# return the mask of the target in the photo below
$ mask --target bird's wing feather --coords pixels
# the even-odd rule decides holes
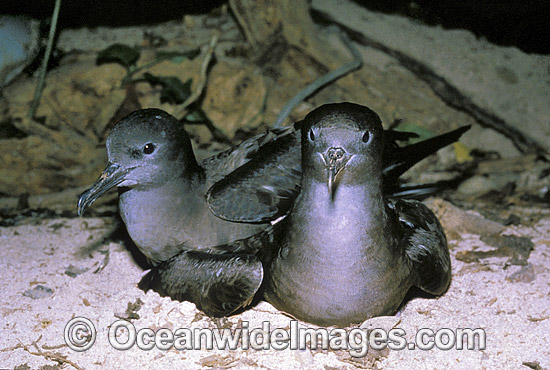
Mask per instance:
[[[194,303],[209,316],[217,317],[226,316],[250,304],[258,291],[263,280],[264,272],[263,262],[270,261],[277,250],[286,220],[270,226],[255,235],[226,244],[213,247],[207,250],[186,250],[166,261],[154,267],[142,279],[139,285],[144,290],[152,289],[163,295],[178,300],[188,300]]]
[[[229,315],[239,309],[248,305],[252,300],[259,288],[263,279],[263,265],[256,256],[248,254],[212,254],[200,251],[183,251],[183,252],[156,266],[141,280],[140,285],[142,289],[153,289],[162,295],[166,295],[177,300],[188,300],[192,302],[209,316],[218,317]]]
[[[262,223],[270,221],[286,214],[292,207],[300,189],[301,175],[301,152],[298,135],[292,133],[278,138],[262,146],[251,161],[240,167],[212,186],[207,193],[206,198],[211,211],[217,216],[223,219],[239,222]]]
[[[388,137],[386,141],[386,149],[384,153],[384,167],[383,174],[386,181],[390,182],[395,181],[406,171],[421,160],[434,153],[446,146],[458,141],[462,134],[469,130],[471,126],[464,126],[454,130],[407,146],[399,147],[394,140],[401,140],[405,137],[396,136],[396,131],[390,130],[385,132]]]
[[[257,156],[259,151],[267,144],[274,141],[283,136],[293,133],[294,129],[290,126],[285,128],[270,130],[245,140],[235,147],[221,152],[215,155],[205,159],[201,162],[201,166],[205,169],[209,185],[212,185],[238,168],[244,165]]]
[[[405,200],[400,199],[391,201],[393,206],[399,217],[399,220],[403,228],[403,235],[402,244],[405,245],[407,255],[411,261],[413,269],[417,277],[416,285],[423,290],[429,293],[437,295],[442,294],[447,288],[450,282],[451,274],[451,267],[448,247],[446,238],[443,229],[436,216],[423,203],[413,200]]]

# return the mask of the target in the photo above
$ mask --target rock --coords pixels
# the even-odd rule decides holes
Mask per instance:
[[[10,82],[29,64],[30,64],[35,56],[38,49],[39,33],[39,22],[35,20],[25,18],[6,15],[0,16],[0,87],[6,86]]]
[[[46,298],[52,295],[53,294],[53,290],[52,289],[42,285],[37,285],[32,289],[26,290],[23,294],[23,296],[28,297],[34,299],[41,299]]]
[[[458,187],[458,191],[463,194],[470,195],[478,194],[482,194],[487,192],[491,190],[498,190],[498,184],[487,176],[477,175],[470,178],[465,181]]]

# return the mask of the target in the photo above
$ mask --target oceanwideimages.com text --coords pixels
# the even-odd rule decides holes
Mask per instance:
[[[183,351],[220,349],[233,350],[241,349],[268,350],[303,350],[307,349],[338,350],[345,350],[355,357],[365,357],[369,349],[380,350],[387,348],[391,350],[430,350],[434,349],[445,350],[455,349],[460,350],[484,350],[486,346],[486,334],[483,329],[459,328],[454,329],[446,328],[435,330],[427,328],[420,329],[415,333],[413,340],[407,339],[407,334],[403,328],[394,328],[389,330],[356,328],[343,329],[337,328],[320,328],[300,327],[297,321],[291,320],[288,328],[272,328],[270,321],[264,321],[261,327],[251,328],[245,320],[239,328],[228,329],[196,328],[159,329],[155,331],[150,328],[136,328],[131,322],[124,320],[117,320],[110,325],[107,338],[111,346],[118,350],[127,350],[135,346],[143,350],[150,350],[154,348],[161,350],[169,350],[174,349]],[[84,351],[93,346],[97,334],[91,321],[85,318],[78,317],[71,320],[65,327],[65,341],[70,348],[76,351]]]

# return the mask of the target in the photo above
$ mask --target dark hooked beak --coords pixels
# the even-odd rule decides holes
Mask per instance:
[[[87,208],[91,206],[93,202],[106,192],[121,183],[125,178],[129,171],[129,170],[115,163],[109,163],[99,178],[91,187],[86,190],[79,196],[78,205],[78,215],[82,216]]]
[[[330,147],[323,155],[323,159],[324,159],[327,171],[327,184],[329,193],[332,199],[335,193],[338,182],[338,176],[341,171],[345,166],[349,160],[352,156],[346,152],[343,148],[339,147]]]

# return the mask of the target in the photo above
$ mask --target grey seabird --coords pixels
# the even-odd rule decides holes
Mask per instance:
[[[276,246],[277,250],[265,263],[266,275],[265,298],[276,307],[302,320],[320,325],[347,325],[361,322],[371,317],[393,313],[398,307],[411,286],[416,286],[432,294],[442,294],[450,283],[451,267],[445,234],[435,215],[422,203],[412,200],[390,199],[384,193],[383,174],[384,134],[379,116],[366,107],[357,107],[352,111],[333,106],[310,114],[302,131],[302,156],[303,176],[301,193],[292,211],[281,227],[283,231]]]
[[[215,215],[229,221],[251,223],[259,223],[270,222],[288,213],[300,191],[302,176],[301,143],[302,138],[301,131],[310,119],[305,119],[294,124],[294,134],[281,135],[262,146],[251,160],[212,185],[206,194],[208,205]],[[462,134],[469,130],[471,126],[464,126],[449,132],[406,146],[400,146],[396,143],[417,137],[414,133],[396,131],[392,129],[385,130],[383,135],[384,147],[382,157],[382,185],[384,194],[404,198],[418,198],[434,192],[441,187],[437,184],[402,184],[399,177],[414,165],[440,149],[459,140]],[[323,105],[311,112],[308,117],[330,115],[360,114],[367,107],[352,103],[344,102]]]
[[[205,194],[211,185],[247,161],[264,141],[269,140],[269,133],[252,138],[233,149],[205,160],[199,165],[194,155],[189,137],[182,124],[174,117],[159,109],[145,109],[134,112],[116,124],[107,138],[108,165],[96,182],[79,197],[78,210],[80,216],[99,197],[113,187],[118,187],[120,214],[132,239],[147,258],[154,264],[166,260],[184,250],[206,250],[210,247],[226,243],[255,234],[265,227],[224,221],[212,214],[205,203]]]
[[[189,299],[210,316],[226,316],[251,301],[263,278],[264,270],[259,258],[264,254],[262,243],[239,240],[267,227],[267,225],[251,225],[222,221],[208,211],[209,206],[225,219],[232,220],[234,215],[246,215],[235,221],[265,223],[290,210],[300,189],[301,169],[300,134],[299,128],[312,119],[296,124],[297,131],[280,130],[259,135],[244,142],[237,147],[205,160],[199,165],[194,157],[189,139],[180,122],[165,112],[154,108],[135,112],[115,125],[107,141],[109,164],[97,182],[79,197],[79,215],[108,189],[118,186],[120,195],[120,212],[130,235],[142,252],[156,265],[146,279],[158,290],[180,300]],[[384,156],[383,173],[384,184],[394,184],[383,189],[386,194],[398,193],[403,189],[393,181],[419,160],[458,139],[467,128],[457,130],[439,137],[401,148],[394,141],[407,138],[411,135],[387,131],[384,138],[386,151],[393,154]],[[323,115],[332,112],[350,114],[365,107],[347,103],[327,105],[317,109],[308,116]]]
[[[195,158],[189,138],[181,123],[174,117],[159,109],[145,109],[134,112],[115,125],[107,139],[108,164],[98,180],[79,197],[78,212],[81,216],[93,202],[111,188],[118,187],[120,214],[133,241],[152,264],[156,265],[180,254],[180,271],[185,274],[184,285],[180,285],[182,294],[210,315],[219,316],[230,313],[252,297],[260,282],[262,274],[260,262],[253,256],[233,255],[224,250],[224,256],[213,256],[211,247],[247,237],[264,229],[265,225],[244,224],[225,221],[212,214],[205,201],[205,193],[211,185],[250,159],[259,148],[274,137],[285,132],[280,130],[259,135],[242,143],[237,147],[207,159],[199,165]],[[227,290],[233,297],[219,295],[227,285],[234,287]],[[240,301],[235,307],[232,301]]]
[[[345,326],[379,315],[392,314],[402,302],[405,295],[413,285],[435,295],[443,294],[450,282],[451,267],[445,234],[435,215],[419,201],[392,198],[385,194],[384,171],[387,166],[383,158],[386,142],[379,117],[367,107],[340,105],[327,105],[310,113],[305,119],[301,134],[303,175],[300,195],[287,217],[256,236],[235,242],[219,248],[257,253],[263,264],[263,293],[265,299],[279,309],[299,319],[315,324]],[[177,273],[178,255],[160,267],[170,294],[177,294],[177,286],[170,277]]]

